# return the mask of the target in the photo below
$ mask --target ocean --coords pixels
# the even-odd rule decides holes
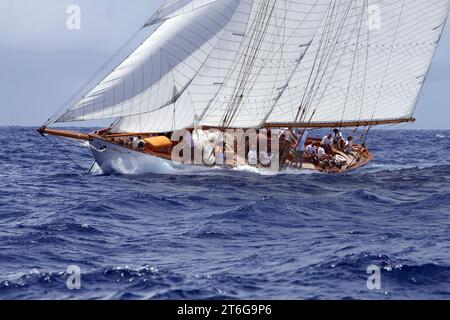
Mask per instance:
[[[168,174],[103,175],[97,170],[88,174],[92,161],[88,146],[81,142],[55,140],[58,148],[46,141],[31,128],[2,127],[0,139],[0,299],[450,299],[450,131],[394,130],[372,130],[367,143],[376,158],[366,167],[350,173],[336,175],[287,173],[272,175],[236,170],[187,171]],[[75,265],[76,289],[67,285]],[[379,276],[370,287],[368,268]]]

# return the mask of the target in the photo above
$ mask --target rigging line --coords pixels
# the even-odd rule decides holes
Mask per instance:
[[[344,16],[342,20],[338,26],[338,32],[334,36],[334,41],[329,40],[329,42],[333,42],[333,44],[326,52],[326,48],[323,58],[319,64],[318,70],[318,74],[314,81],[310,92],[307,98],[307,102],[306,106],[308,107],[308,104],[311,104],[314,97],[319,89],[322,82],[325,77],[327,71],[333,57],[333,53],[334,53],[340,38],[342,36],[345,24],[347,20],[352,6],[352,2],[349,2],[348,8],[346,10]],[[341,53],[339,60],[339,64],[345,52],[344,49]],[[331,39],[333,33],[329,32],[328,38]],[[338,63],[335,64],[334,73],[337,68]],[[329,29],[333,28],[330,24]],[[319,77],[320,72],[323,74]],[[331,77],[327,82],[331,81]]]
[[[59,111],[52,117],[47,120],[44,125],[45,127],[57,121],[62,115],[70,110],[72,106],[66,107],[69,105],[75,100],[76,100],[79,95],[86,90],[88,86],[90,86],[97,76],[101,73],[111,64],[113,60],[117,58],[120,53],[127,47],[131,44],[132,41],[136,38],[138,34],[142,32],[148,26],[143,26],[134,33],[118,50],[114,52],[112,56],[108,59],[106,63],[101,66],[68,100],[61,106]],[[142,45],[146,41],[143,41],[138,47]],[[117,64],[120,65],[121,63]]]
[[[405,0],[403,0],[398,21],[397,20],[396,30],[395,28],[394,38],[392,43],[391,48],[386,65],[379,90],[378,93],[371,119],[372,120],[374,119],[376,110],[380,99],[381,93],[383,89],[383,85],[385,81],[387,74],[387,73],[394,50],[394,46],[397,39],[398,33],[404,10],[405,6]]]
[[[322,61],[325,61],[325,57],[327,56],[326,50],[322,47],[327,43],[328,43],[330,38],[332,34],[331,30],[333,22],[333,18],[336,7],[336,2],[333,2],[333,6],[330,7],[328,16],[325,22],[323,33],[322,40],[319,40],[319,44],[313,65],[306,84],[306,88],[301,101],[299,110],[297,110],[297,114],[295,120],[298,121],[299,114],[302,112],[300,108],[306,109],[305,99],[310,99],[306,97],[313,91],[313,87],[310,88],[311,92],[308,94],[308,89],[312,80],[313,75],[316,69],[316,65],[319,63],[319,67],[317,69],[316,80],[319,76],[320,70],[320,66],[323,62],[319,62],[320,53],[323,49],[325,52],[322,58],[321,57]]]
[[[273,34],[273,37],[268,46],[271,50],[267,50],[266,55],[259,59],[263,61],[267,61],[272,60],[268,57],[271,53],[274,56],[283,49],[283,41],[279,40],[281,37],[282,22],[279,23],[276,14],[274,15],[271,14],[266,23],[268,24],[273,16],[275,25],[274,28],[277,34]],[[257,58],[255,58],[255,62],[252,66],[252,70],[250,70],[246,84],[248,83],[252,84],[247,89],[248,92],[252,92],[257,82],[257,78],[262,70],[267,66],[262,64],[256,72],[251,73],[256,65]],[[276,80],[279,77],[281,68],[283,68],[280,62],[277,69]],[[279,41],[280,50],[275,50],[274,47],[277,42],[277,38]],[[272,92],[277,86],[277,81],[275,80],[272,85]],[[265,39],[266,35],[267,34],[263,34],[261,41]],[[285,8],[284,13],[284,18],[287,13]],[[261,52],[260,50],[254,54]],[[248,111],[248,115],[252,116],[251,115]],[[283,39],[286,38],[284,34]],[[285,7],[287,5],[285,1]],[[283,19],[283,20],[285,24],[285,19]],[[280,53],[283,54],[283,52]]]
[[[369,57],[370,37],[370,30],[368,26],[367,28],[367,42],[366,49],[365,70],[363,79],[362,84],[362,97],[360,109],[359,119],[363,118],[362,117],[363,108],[366,92],[367,77],[368,73],[369,63]],[[367,16],[368,18],[369,1],[368,3],[368,0],[366,1],[367,7]]]
[[[297,122],[299,119],[300,114],[302,113],[302,109],[305,108],[304,103],[307,93],[309,87],[314,73],[315,72],[316,64],[318,63],[320,52],[322,49],[322,45],[326,42],[323,42],[319,41],[319,46],[314,60],[313,65],[306,84],[305,91],[300,102],[300,105],[297,111],[296,115],[293,122]],[[327,10],[329,11],[328,16],[325,21],[324,30],[324,34],[327,38],[328,35],[327,29],[331,27],[331,21],[330,21],[333,17],[333,13],[335,9],[336,5],[336,1],[334,1],[330,3],[330,8]],[[318,72],[317,75],[315,76],[318,76]]]
[[[92,174],[91,173],[97,163],[97,161],[95,160],[90,168],[88,172],[88,174]]]
[[[267,25],[270,20],[273,16],[277,21],[277,16],[272,14],[275,8],[275,3],[273,3],[271,11],[268,17],[266,13],[267,18],[267,22],[265,25],[266,27],[262,31],[262,36],[260,42],[256,48],[255,46],[255,54],[260,51],[260,48],[265,35],[265,31],[267,30]],[[250,73],[251,69],[249,71],[247,78],[243,84],[245,86],[248,82],[253,83],[248,90],[250,91],[253,90],[256,81],[251,81],[257,77],[258,77],[258,72],[253,75]],[[280,49],[275,52],[267,52],[267,55],[271,54],[276,55],[279,51],[283,49],[283,42],[280,42]],[[288,68],[285,66],[280,65],[277,70],[277,80],[280,75],[281,68]],[[276,26],[277,33],[275,36],[281,37],[280,30],[281,27],[276,23],[277,27]],[[253,61],[250,65],[251,68],[253,68],[256,62],[256,57],[253,57]],[[273,47],[277,39],[273,38],[271,46]],[[265,65],[260,65],[259,70],[264,69]],[[273,85],[273,90],[276,86],[276,81]],[[265,111],[264,114],[266,116],[269,111]],[[308,15],[311,13],[312,9],[306,14]],[[266,61],[270,58],[266,56]],[[299,24],[304,23],[301,20]],[[285,10],[285,17],[287,13]],[[262,123],[266,122],[264,119]],[[278,98],[281,98],[281,94]],[[283,39],[287,37],[285,37],[285,35]],[[286,19],[282,20],[285,21]]]
[[[284,12],[281,23],[276,22],[277,28],[277,36],[272,43],[272,47],[278,39],[280,50],[280,59],[279,64],[276,75],[275,80],[271,89],[272,95],[276,89],[278,81],[283,81],[284,85],[280,91],[276,93],[275,101],[272,104],[270,98],[265,101],[269,106],[263,109],[264,117],[258,126],[262,127],[274,109],[276,105],[283,95],[287,88],[304,54],[298,58],[298,62],[290,73],[289,71],[289,67],[286,63],[285,50],[283,50],[289,39],[286,39],[286,28],[282,28],[286,25],[288,8],[287,6],[287,2],[285,2]],[[251,91],[255,87],[256,81],[252,84]],[[263,70],[261,67],[258,74]],[[278,22],[278,20],[275,14],[275,18]]]
[[[59,145],[54,142],[47,136],[43,133],[40,134],[48,141],[57,149],[59,149],[62,154],[66,156],[69,160],[75,164],[75,166],[84,171],[85,169],[78,164],[70,155],[70,153],[64,146],[60,145]]]
[[[245,37],[241,37],[240,44],[239,42],[239,47],[236,52],[236,55],[233,59],[233,61],[234,67],[229,70],[227,74],[226,76],[225,74],[224,80],[212,98],[207,104],[201,114],[198,118],[198,123],[200,123],[203,119],[211,107],[213,103],[216,99],[221,93],[224,89],[226,85],[226,82],[230,80],[230,77],[232,74],[236,69],[239,63],[240,55],[239,57],[239,52],[245,39]],[[250,7],[245,25],[245,29],[246,31],[249,26],[250,20],[252,7]],[[232,17],[229,22],[233,21]],[[218,43],[220,44],[220,37]]]
[[[253,30],[250,40],[243,58],[244,58],[243,64],[244,68],[239,73],[237,83],[236,81],[237,86],[231,100],[229,101],[227,109],[223,116],[222,127],[228,127],[234,119],[241,104],[246,84],[250,75],[250,72],[255,63],[257,53],[262,44],[264,38],[264,34],[268,27],[268,22],[271,18],[274,10],[276,1],[275,0],[268,15],[269,4],[271,0],[268,0],[263,2],[258,10],[257,18],[255,20],[256,23],[252,26]]]
[[[319,88],[320,84],[325,76],[328,67],[333,56],[332,54],[336,46],[343,28],[342,27],[345,23],[347,16],[346,14],[341,22],[341,26],[333,37],[334,39],[334,45],[327,50],[322,48],[326,43],[331,42],[332,34],[333,34],[332,29],[334,23],[333,20],[333,15],[337,20],[338,13],[334,14],[336,7],[336,2],[334,2],[328,21],[324,28],[324,40],[322,40],[319,46],[312,70],[311,71],[301,103],[296,116],[295,121],[296,122],[300,121],[299,116],[305,117],[315,94]],[[313,74],[315,71],[317,63],[318,65],[315,78],[312,81]],[[319,58],[322,50],[324,51],[323,56]],[[349,3],[349,7],[347,11],[348,14],[351,3]],[[311,81],[313,82],[308,92]],[[319,76],[321,72],[323,76]],[[301,112],[303,108],[305,112]],[[317,81],[318,85],[316,86]]]
[[[289,76],[287,70],[288,66],[284,66],[285,71],[286,85],[276,98],[275,101],[268,109],[270,109],[265,112],[265,116],[260,125],[261,126],[265,123],[272,113],[275,108],[277,103],[282,97],[284,93],[288,88],[289,84],[294,76],[303,59],[308,51],[313,41],[311,40],[308,44],[308,46],[302,54],[297,60],[297,62]],[[284,44],[289,41],[293,34],[286,39],[286,28],[282,28],[284,29],[283,36],[280,35],[280,32],[278,32],[278,37],[283,37],[284,42],[280,42],[280,49],[273,52],[268,52],[268,54],[273,53],[272,57],[276,55],[278,51],[282,51]],[[296,28],[299,28],[316,7],[319,0],[317,0],[308,12],[302,21],[301,20]],[[282,69],[281,62],[277,72],[277,80],[279,78],[281,67]],[[284,17],[284,24],[286,24],[287,7],[286,6]],[[264,69],[265,65],[263,63],[259,69],[260,73]],[[313,40],[317,33],[319,28],[317,28],[312,38]],[[254,86],[256,81],[255,81],[249,90],[252,90]],[[276,83],[275,81],[272,90],[275,89]],[[257,72],[253,78],[257,78],[258,74]],[[272,44],[274,44],[276,39],[273,40]],[[292,103],[292,97],[291,99],[291,105]],[[283,55],[283,52],[280,54]],[[280,61],[283,61],[281,58]]]
[[[302,111],[302,107],[304,104],[304,100],[307,94],[307,89],[309,86],[310,81],[315,68],[316,62],[317,64],[319,54],[322,47],[322,43],[327,43],[327,40],[320,43],[318,50],[316,54],[312,69],[308,79],[304,94],[303,94],[301,102],[294,119],[294,122],[298,121],[300,114],[303,116],[305,115],[305,110],[306,106]],[[327,22],[333,17],[332,11],[333,12],[335,8],[335,3],[331,7],[331,2],[328,9],[329,13],[331,8],[332,9],[330,14],[328,14],[326,18],[325,17],[324,33],[327,37],[331,35],[331,32],[328,32],[326,28],[331,27],[331,23]],[[313,43],[318,31],[321,28],[319,27],[316,31],[311,41],[302,58],[307,54],[309,49],[311,48],[311,44]],[[296,67],[296,71],[301,63],[301,60]],[[319,71],[318,72],[316,78],[318,77]],[[319,66],[318,70],[321,68]],[[291,78],[292,79],[294,73]],[[310,89],[313,90],[313,88]]]
[[[281,38],[285,39],[286,28],[281,27],[286,23],[287,7],[287,0],[284,3],[284,13],[283,17],[279,18],[276,14],[272,15],[267,22],[268,24],[273,16],[274,22],[274,33],[270,35],[272,36],[272,41],[267,41],[268,49],[265,53],[259,60],[268,62],[273,60],[269,56],[271,53],[273,57],[280,52],[282,58],[278,60],[278,67],[274,67],[277,69],[275,79],[272,83],[271,93],[277,86],[277,79],[279,79],[280,74],[280,70],[284,67],[286,74],[286,66],[283,66],[283,59],[284,55],[283,48],[284,41]],[[253,72],[253,67],[252,69],[253,75],[251,72],[247,81],[250,85],[247,89],[249,93],[253,91],[254,88],[257,83],[257,79],[260,75],[261,71],[267,66],[263,63],[259,67],[256,63],[258,59],[255,59],[254,67],[258,68],[256,72]],[[262,102],[263,108],[267,102],[267,99]],[[251,116],[250,110],[247,110],[247,114]],[[257,115],[255,116],[259,117],[259,110],[256,111]],[[274,47],[279,46],[278,50]],[[263,41],[266,37],[265,34]],[[268,112],[264,112],[265,115]],[[284,32],[280,31],[283,29]],[[265,97],[267,95],[262,95]],[[258,53],[262,51],[260,50]]]
[[[243,72],[239,76],[241,79],[236,89],[234,96],[239,95],[239,93],[243,91],[250,75],[251,70],[253,67],[255,62],[258,49],[261,45],[264,38],[264,32],[268,26],[268,20],[270,20],[270,16],[267,15],[267,11],[269,3],[269,1],[266,1],[263,9],[259,9],[259,12],[256,25],[254,25],[254,29],[248,45],[247,50],[244,56],[243,67],[244,65]],[[264,29],[262,29],[262,25],[266,25]],[[266,21],[262,18],[267,17]]]
[[[332,47],[324,54],[323,62],[321,62],[318,70],[318,74],[311,89],[307,98],[307,103],[305,107],[306,111],[308,111],[315,95],[316,94],[312,92],[316,92],[319,90],[320,86],[324,79],[329,66],[333,57],[333,53],[335,52],[335,48],[337,47],[338,41],[342,34],[344,27],[346,21],[351,8],[351,2],[345,13],[344,17],[341,22],[338,31],[334,37],[334,43]],[[335,65],[332,75],[329,78],[325,90],[322,90],[322,93],[317,104],[320,104],[320,102],[323,98],[331,80],[337,69],[340,62],[341,62],[345,52],[343,49],[338,60],[338,61]],[[319,80],[319,69],[325,66],[325,67]],[[307,112],[303,112],[303,116],[306,116]],[[318,84],[316,85],[317,80]],[[331,37],[331,33],[329,36]]]
[[[305,16],[303,20],[299,21],[298,25],[292,29],[298,30],[303,23],[304,23],[307,18],[312,12],[312,10],[316,7],[319,0],[317,0],[313,6],[308,12]],[[280,52],[283,48],[282,47],[282,43],[280,43],[280,48],[274,52],[269,50],[265,50],[267,51],[267,55],[271,54],[273,56],[271,57],[266,56],[266,60],[270,59],[272,60],[274,56]],[[285,34],[284,36],[285,42],[289,41],[291,38],[295,36],[295,32],[293,32],[290,36],[286,38]],[[262,64],[259,70],[263,70],[265,66],[266,65]],[[251,81],[258,76],[258,73],[256,73]],[[286,25],[284,29],[284,35],[286,32]],[[278,36],[280,37],[280,32],[278,30]],[[287,14],[287,10],[286,8],[285,17]],[[272,43],[272,47],[273,46],[275,39]],[[281,61],[284,59],[278,59]],[[281,29],[277,28],[277,30]],[[316,32],[314,33],[317,33],[317,29]],[[286,18],[283,19],[286,20]]]
[[[356,43],[355,49],[353,57],[352,66],[350,74],[348,87],[347,90],[344,104],[341,119],[341,126],[343,122],[344,121],[345,113],[348,101],[348,99],[350,92],[351,85],[353,78],[355,66],[356,64],[357,56],[360,40],[362,26],[364,15],[365,8],[365,4],[367,0],[365,0],[364,5],[363,3],[362,9],[359,27]]]

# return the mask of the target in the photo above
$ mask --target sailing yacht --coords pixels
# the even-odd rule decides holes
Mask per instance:
[[[327,172],[345,172],[359,168],[370,162],[374,156],[365,144],[369,129],[379,125],[392,125],[414,121],[413,115],[449,13],[450,0],[167,0],[137,33],[148,33],[147,37],[100,82],[90,84],[63,109],[52,117],[39,129],[39,133],[89,141],[96,162],[105,173],[115,171],[119,165],[149,172],[159,165],[250,166],[280,170],[289,168]],[[321,149],[321,137],[306,136],[311,130],[352,128],[361,137],[344,151],[345,141],[336,141],[323,158],[302,152],[307,145]],[[56,124],[111,119],[111,127],[88,134],[51,128]]]

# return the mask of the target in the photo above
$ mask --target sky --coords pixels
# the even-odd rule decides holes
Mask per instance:
[[[0,0],[0,126],[39,126],[60,109],[66,102],[111,56],[125,41],[149,19],[163,1],[157,0]],[[417,122],[407,128],[428,129],[450,129],[450,23],[448,23],[437,52],[415,114]],[[81,9],[80,25],[72,23],[72,12],[68,13],[68,9],[75,4]]]

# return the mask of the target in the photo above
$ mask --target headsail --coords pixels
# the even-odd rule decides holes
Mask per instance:
[[[135,115],[146,113],[169,106],[182,94],[209,55],[218,37],[236,9],[238,0],[216,0],[196,10],[191,10],[186,13],[166,21],[135,51],[117,68],[56,121],[61,122],[94,120]],[[179,93],[174,97],[174,91]]]
[[[450,0],[195,0],[168,0],[146,24],[163,23],[156,31],[108,77],[58,119],[59,122],[113,118],[119,118],[112,131],[119,132],[158,132],[176,130],[196,124],[219,127],[261,127],[265,125],[296,123],[352,123],[398,119],[411,117],[448,15]]]

